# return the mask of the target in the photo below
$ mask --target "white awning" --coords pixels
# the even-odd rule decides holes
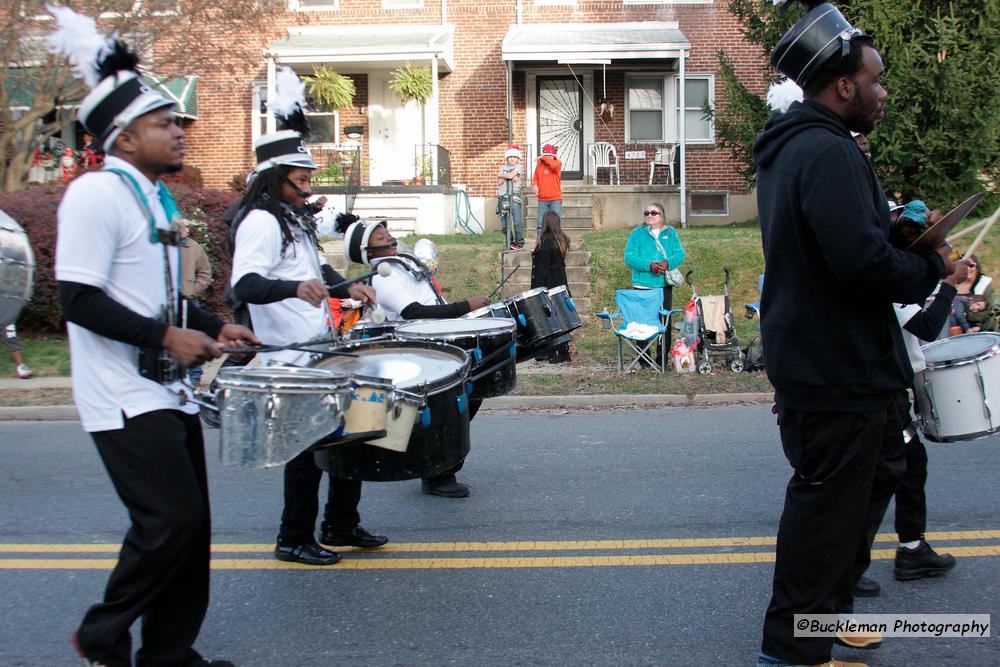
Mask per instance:
[[[423,61],[438,58],[440,71],[453,71],[453,45],[454,25],[362,25],[344,27],[324,26],[312,26],[290,27],[288,38],[271,43],[265,50],[265,54],[277,57],[283,64],[306,63],[350,63],[359,68],[393,66],[410,61]]]
[[[502,56],[505,61],[551,61],[567,63],[585,63],[589,61],[628,60],[664,58],[679,58],[681,51],[690,50],[691,46],[676,22],[590,23],[563,24],[543,23],[511,25],[502,43]]]

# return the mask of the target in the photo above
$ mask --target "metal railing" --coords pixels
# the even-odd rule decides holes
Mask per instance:
[[[361,165],[361,144],[349,144],[347,145],[315,145],[309,147],[313,159],[320,167],[313,176],[313,185],[324,186],[359,186],[362,182]]]
[[[451,185],[451,169],[450,152],[444,147],[438,144],[422,144],[414,146],[414,171],[413,184],[420,185]]]

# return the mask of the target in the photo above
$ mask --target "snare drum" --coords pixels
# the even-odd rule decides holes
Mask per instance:
[[[15,323],[22,309],[31,300],[35,263],[33,252],[26,233],[18,223],[4,212],[0,210],[0,325]]]
[[[497,302],[481,308],[472,311],[461,317],[470,319],[485,318],[505,318],[512,319],[513,317],[505,303],[501,302]]]
[[[427,341],[382,339],[350,343],[336,348],[357,356],[330,356],[315,362],[316,367],[334,370],[344,375],[375,377],[391,380],[397,397],[392,406],[386,428],[387,438],[405,441],[404,452],[386,447],[372,447],[370,443],[352,443],[315,451],[317,465],[335,477],[363,481],[393,481],[434,476],[464,460],[470,448],[468,400],[465,391],[470,365],[469,355],[455,346]]]
[[[219,388],[217,399],[220,412],[220,455],[223,464],[263,468],[283,465],[316,443],[341,430],[346,410],[351,400],[352,384],[350,378],[332,371],[284,366],[224,367],[215,378]]]
[[[371,322],[360,322],[356,324],[343,335],[346,340],[364,340],[384,336],[392,336],[399,322],[395,321],[386,321],[378,324]]]
[[[920,413],[921,428],[929,440],[937,442],[949,442],[975,439],[989,435],[1000,429],[1000,333],[976,333],[962,335],[933,342],[922,347],[927,365],[925,370],[917,374],[914,385],[914,393]]]
[[[576,309],[575,305],[566,285],[561,285],[548,290],[548,294],[553,306],[553,311],[556,319],[564,334],[582,327],[582,322]]]
[[[529,360],[550,347],[550,339],[563,333],[555,316],[553,306],[546,288],[540,287],[513,296],[505,302],[518,325],[518,338],[517,361]]]
[[[478,400],[509,394],[516,386],[516,365],[515,323],[511,319],[481,317],[473,319],[453,319],[421,320],[403,323],[397,327],[396,336],[402,340],[426,340],[447,343],[465,350],[470,354],[472,366],[469,380],[472,386],[469,399]]]

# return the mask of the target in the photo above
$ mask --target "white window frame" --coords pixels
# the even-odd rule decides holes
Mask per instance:
[[[331,147],[339,145],[340,133],[340,124],[339,111],[328,112],[324,111],[320,112],[307,111],[305,115],[307,119],[318,116],[331,116],[334,118],[333,135],[333,141],[329,142],[318,142],[311,139],[306,143],[311,146]]]
[[[381,8],[384,10],[417,9],[421,9],[425,6],[423,0],[403,0],[400,2],[394,2],[391,0],[381,0]]]
[[[668,143],[669,132],[668,127],[669,107],[666,105],[669,93],[666,88],[667,75],[653,72],[645,73],[638,72],[626,74],[625,89],[625,133],[626,143],[659,144]],[[661,140],[635,139],[631,138],[631,109],[629,105],[629,83],[630,79],[661,79],[661,95],[662,105],[660,111],[662,115],[661,124]]]
[[[690,216],[715,217],[728,217],[730,214],[730,195],[728,191],[720,190],[691,190],[689,193],[688,212]],[[722,196],[724,204],[722,211],[707,211],[703,209],[695,209],[693,205],[693,198],[700,195],[715,195]]]
[[[679,142],[679,124],[680,114],[686,111],[702,110],[702,106],[688,106],[683,110],[679,109],[677,103],[679,94],[680,76],[675,74],[673,78],[673,107],[675,111],[674,128],[673,136],[675,137],[675,142]],[[685,81],[702,80],[707,80],[709,104],[715,110],[715,87],[714,74],[691,73],[685,75]],[[710,145],[715,143],[715,130],[714,121],[710,120],[708,137],[702,138],[695,138],[687,137],[686,145],[701,144]]]
[[[301,0],[289,0],[289,8],[294,11],[301,12],[332,12],[339,11],[339,0],[329,0],[327,3],[319,5],[306,5],[301,2]]]
[[[267,110],[261,111],[262,103],[266,101],[267,84],[266,80],[253,81],[251,98],[252,112],[252,138],[254,142],[266,133],[266,129],[262,133],[260,129],[262,124],[266,127],[266,121],[271,112]],[[315,112],[307,110],[306,115],[307,119],[316,116],[334,116],[334,142],[321,142],[309,141],[308,145],[327,147],[339,145],[340,132],[341,128],[339,111],[328,112],[324,111]],[[260,96],[263,90],[264,97]]]

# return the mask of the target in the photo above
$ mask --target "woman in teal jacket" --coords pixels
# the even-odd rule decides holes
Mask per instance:
[[[624,258],[627,265],[632,268],[632,287],[638,289],[663,288],[663,310],[672,309],[672,286],[665,280],[667,271],[678,267],[684,260],[686,255],[674,227],[666,224],[665,210],[662,204],[653,202],[645,205],[643,213],[645,224],[635,228],[629,236],[624,253]],[[668,329],[666,344],[670,345],[671,333]]]

